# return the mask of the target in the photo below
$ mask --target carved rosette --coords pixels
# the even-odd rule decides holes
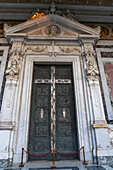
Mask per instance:
[[[80,47],[59,47],[60,53],[68,54],[75,53],[80,53],[81,52]]]
[[[23,49],[21,45],[19,44],[14,44],[12,47],[11,51],[10,49],[10,56],[11,54],[8,64],[8,68],[6,70],[6,74],[7,84],[11,84],[10,85],[14,84],[16,85],[17,80],[18,82],[20,72],[20,68],[23,57],[24,54],[22,49]]]
[[[94,81],[99,79],[99,71],[96,64],[95,57],[95,51],[94,51],[89,48],[87,48],[86,51],[86,58],[87,62],[86,71],[87,79],[90,80]]]

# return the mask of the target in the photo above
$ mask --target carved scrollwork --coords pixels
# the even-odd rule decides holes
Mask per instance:
[[[79,47],[59,47],[61,53],[68,53],[66,54],[73,53],[80,53],[81,52]]]
[[[46,51],[47,47],[42,47],[40,46],[41,47],[37,46],[30,47],[32,46],[27,46],[25,49],[25,51],[26,53],[32,51],[30,52],[37,53],[41,53]]]

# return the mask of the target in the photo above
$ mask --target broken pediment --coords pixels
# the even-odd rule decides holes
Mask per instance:
[[[48,14],[50,15],[45,15],[39,18],[36,18],[30,19],[25,22],[9,28],[5,30],[6,36],[10,34],[14,34],[18,35],[23,33],[27,35],[27,37],[35,36],[42,37],[47,37],[51,38],[56,37],[76,37],[83,36],[87,37],[92,36],[99,37],[99,31],[96,30],[88,27],[84,25],[79,23],[79,22],[71,20],[71,19],[59,15],[53,14]]]

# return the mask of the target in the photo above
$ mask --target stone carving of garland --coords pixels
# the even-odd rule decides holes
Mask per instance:
[[[29,46],[27,48],[26,46],[25,52],[28,53],[26,52],[31,51],[35,53],[41,53],[46,51],[47,47],[42,47],[32,46],[34,47]]]
[[[61,53],[68,53],[66,54],[73,53],[80,53],[81,52],[79,47],[59,47]]]

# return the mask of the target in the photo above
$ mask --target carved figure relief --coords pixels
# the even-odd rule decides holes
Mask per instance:
[[[61,29],[57,26],[55,25],[51,25],[47,27],[45,31],[47,35],[52,36],[57,36],[61,33]]]
[[[20,70],[18,62],[16,59],[12,59],[11,62],[10,66],[7,68],[6,73],[6,78],[10,80],[18,80]]]
[[[11,81],[7,83],[11,84],[9,85],[14,84],[16,85],[15,82],[16,84],[15,80],[17,81],[19,77],[20,69],[21,61],[23,60],[24,52],[23,53],[24,49],[23,51],[24,44],[19,43],[21,42],[16,42],[14,43],[13,44],[12,49],[10,51],[10,55],[11,55],[8,63],[8,67],[6,71],[6,76],[7,80],[9,80]]]
[[[99,75],[99,71],[98,70],[96,66],[95,68],[94,61],[91,59],[89,59],[87,63],[87,69],[86,67],[87,76],[95,76]]]
[[[91,80],[95,80],[99,78],[99,71],[95,62],[95,51],[90,49],[92,48],[91,47],[87,47],[86,49],[86,53],[87,65],[86,70],[87,78]]]

